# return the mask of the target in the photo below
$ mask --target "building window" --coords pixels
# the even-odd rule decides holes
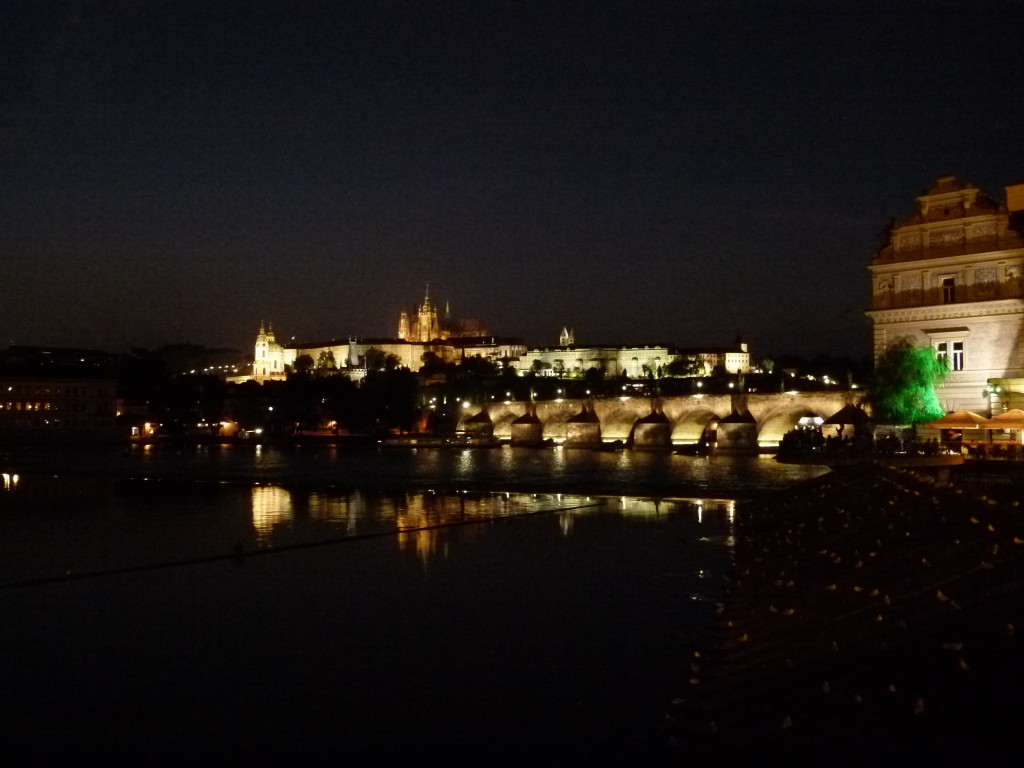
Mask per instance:
[[[960,371],[964,369],[964,342],[960,341],[952,342],[952,350],[950,364],[950,369],[954,371]]]
[[[947,342],[937,342],[935,345],[936,358],[940,361],[946,361],[948,358],[948,346]]]
[[[944,277],[942,280],[942,299],[943,303],[954,303],[956,300],[955,281],[955,277]]]

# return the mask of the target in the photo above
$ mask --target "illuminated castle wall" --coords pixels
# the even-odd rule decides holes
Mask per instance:
[[[448,309],[441,317],[428,294],[413,312],[402,312],[399,317],[397,339],[341,339],[285,345],[279,344],[271,327],[261,325],[256,340],[252,376],[257,382],[284,380],[300,355],[309,355],[315,368],[327,364],[356,379],[365,375],[365,357],[371,349],[396,357],[400,366],[415,371],[420,369],[425,353],[430,352],[447,362],[458,362],[465,358],[477,356],[496,361],[507,361],[521,374],[533,372],[549,376],[580,375],[590,368],[600,369],[609,377],[625,376],[635,378],[663,374],[667,365],[679,357],[690,357],[700,364],[702,374],[709,374],[717,367],[734,374],[751,371],[751,360],[746,344],[737,341],[733,346],[680,350],[660,345],[628,346],[610,345],[576,346],[574,332],[566,326],[561,330],[558,347],[529,349],[519,340],[489,336],[476,321],[452,321]]]
[[[667,365],[680,357],[691,357],[701,366],[700,375],[708,375],[718,367],[734,374],[751,372],[751,362],[747,344],[738,341],[733,347],[710,347],[682,350],[660,345],[628,346],[610,345],[576,346],[574,332],[565,326],[559,336],[559,346],[530,349],[512,362],[513,366],[521,375],[533,371],[543,375],[580,375],[591,369],[599,369],[608,377],[626,376],[632,378],[643,378],[649,373],[657,376],[663,374]]]
[[[423,301],[413,313],[401,312],[399,319],[397,338],[336,339],[322,342],[308,342],[286,346],[277,342],[275,333],[270,326],[260,326],[255,345],[252,377],[235,377],[244,380],[250,378],[260,382],[286,379],[288,370],[293,367],[297,358],[302,355],[309,355],[315,367],[331,362],[336,369],[358,380],[365,374],[365,360],[368,350],[378,350],[386,356],[395,355],[399,366],[415,371],[420,370],[425,352],[432,352],[446,362],[457,362],[465,357],[478,356],[495,360],[514,358],[526,352],[526,348],[517,340],[492,337],[474,320],[452,321],[448,310],[442,318],[429,298],[429,290]]]
[[[1019,218],[1024,207],[1024,184],[1007,188],[1007,202],[997,202],[952,176],[942,176],[917,201],[917,212],[892,227],[883,246],[874,256],[869,267],[871,283],[871,308],[867,313],[872,322],[875,359],[890,343],[902,337],[931,346],[950,364],[951,374],[938,393],[942,406],[947,410],[1002,411],[1002,398],[1018,408],[1024,401],[1024,324],[1024,239],[1021,235]]]

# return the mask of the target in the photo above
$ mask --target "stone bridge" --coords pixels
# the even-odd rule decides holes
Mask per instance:
[[[559,442],[586,444],[618,441],[634,443],[637,447],[698,444],[703,436],[714,435],[720,447],[751,448],[769,448],[777,446],[786,432],[794,428],[802,417],[828,418],[848,404],[857,403],[864,394],[859,391],[841,390],[811,393],[694,395],[673,397],[624,397],[586,400],[563,399],[534,402],[507,401],[467,407],[460,421],[459,431],[523,443],[535,443],[550,439]]]

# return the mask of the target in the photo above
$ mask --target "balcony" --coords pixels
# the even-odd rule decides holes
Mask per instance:
[[[910,290],[899,292],[878,293],[874,295],[871,308],[875,310],[920,307],[1008,299],[1024,298],[1024,285],[1018,278],[997,283],[993,282],[968,285],[957,285],[952,291],[947,287],[940,286],[924,290]]]

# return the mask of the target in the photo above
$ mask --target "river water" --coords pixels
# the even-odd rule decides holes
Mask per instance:
[[[439,758],[593,764],[611,759],[646,764],[677,761],[685,745],[671,745],[661,727],[667,703],[686,689],[687,643],[720,592],[732,523],[745,498],[819,474],[821,469],[781,466],[763,458],[704,458],[642,453],[512,449],[353,450],[240,446],[181,448],[135,446],[123,449],[18,451],[0,454],[0,574],[5,608],[0,633],[5,664],[2,728],[8,756],[87,753],[119,759],[291,759],[373,765]]]

